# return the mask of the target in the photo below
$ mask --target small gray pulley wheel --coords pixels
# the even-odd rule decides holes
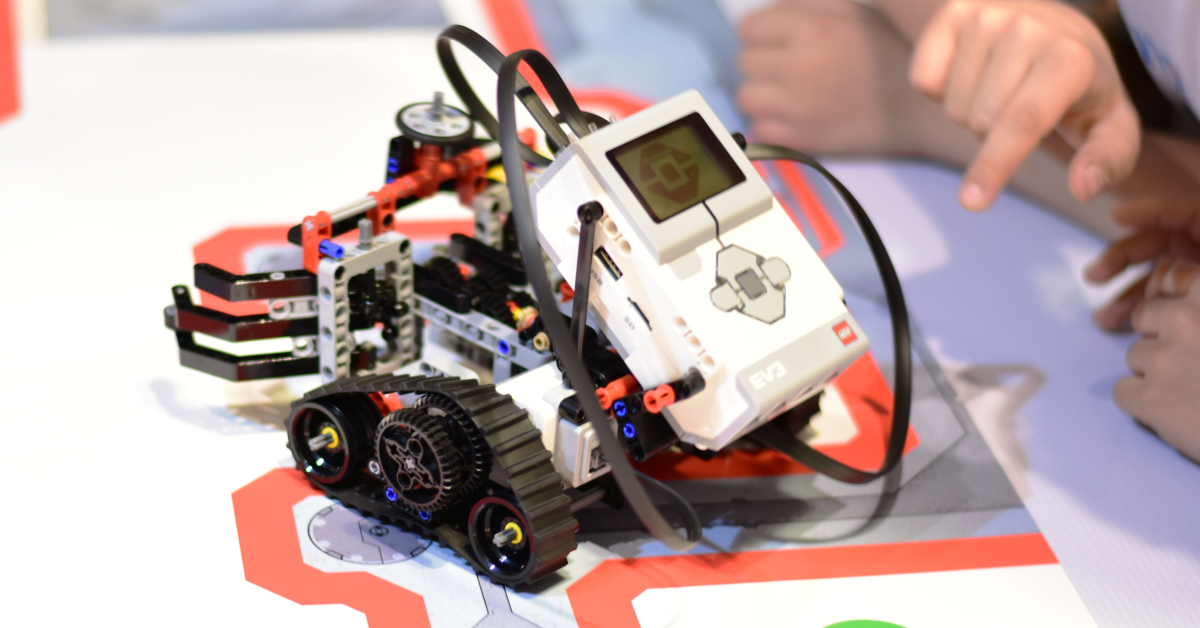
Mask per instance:
[[[411,104],[403,108],[397,113],[396,124],[404,137],[422,144],[443,145],[455,145],[471,140],[474,135],[474,122],[468,114],[443,102],[441,92],[436,92],[433,102]]]

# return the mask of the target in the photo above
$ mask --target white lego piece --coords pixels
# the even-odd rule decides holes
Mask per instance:
[[[511,378],[496,386],[498,392],[511,396],[516,404],[527,411],[530,419],[541,433],[544,447],[553,454],[554,465],[568,487],[578,487],[610,471],[608,463],[603,461],[594,429],[590,423],[579,425],[558,416],[559,403],[576,392],[563,386],[561,376],[555,364],[551,363]]]

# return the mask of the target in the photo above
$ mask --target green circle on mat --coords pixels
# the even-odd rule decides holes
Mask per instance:
[[[875,620],[850,620],[831,624],[825,628],[903,628],[905,627],[893,623]]]

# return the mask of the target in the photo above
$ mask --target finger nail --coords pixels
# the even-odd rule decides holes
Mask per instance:
[[[1106,177],[1100,167],[1094,164],[1085,167],[1084,176],[1084,192],[1088,200],[1100,193],[1106,185]]]
[[[981,188],[973,182],[969,182],[962,187],[959,194],[959,200],[961,205],[966,209],[973,211],[978,211],[984,209],[986,205],[986,198]]]
[[[1101,259],[1097,259],[1087,265],[1084,269],[1084,276],[1090,281],[1095,282],[1102,281],[1106,274],[1106,269]]]

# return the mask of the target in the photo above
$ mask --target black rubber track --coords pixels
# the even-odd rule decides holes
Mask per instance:
[[[542,444],[541,434],[530,421],[526,412],[514,404],[510,396],[498,394],[493,385],[479,385],[476,381],[447,377],[372,375],[341,380],[310,391],[293,406],[331,395],[382,393],[435,395],[454,404],[475,423],[488,445],[498,470],[509,485],[506,490],[493,483],[462,499],[461,503],[436,513],[427,522],[384,497],[385,484],[365,471],[359,473],[363,481],[333,488],[309,480],[313,486],[361,514],[412,531],[452,549],[477,571],[502,584],[514,586],[530,583],[565,566],[568,554],[576,548],[577,521],[570,512],[570,500],[564,492],[560,476],[554,468],[550,454]],[[518,579],[500,578],[485,568],[472,551],[467,525],[471,507],[480,499],[489,495],[489,491],[499,495],[509,494],[528,520],[528,536],[535,542],[531,565]]]

